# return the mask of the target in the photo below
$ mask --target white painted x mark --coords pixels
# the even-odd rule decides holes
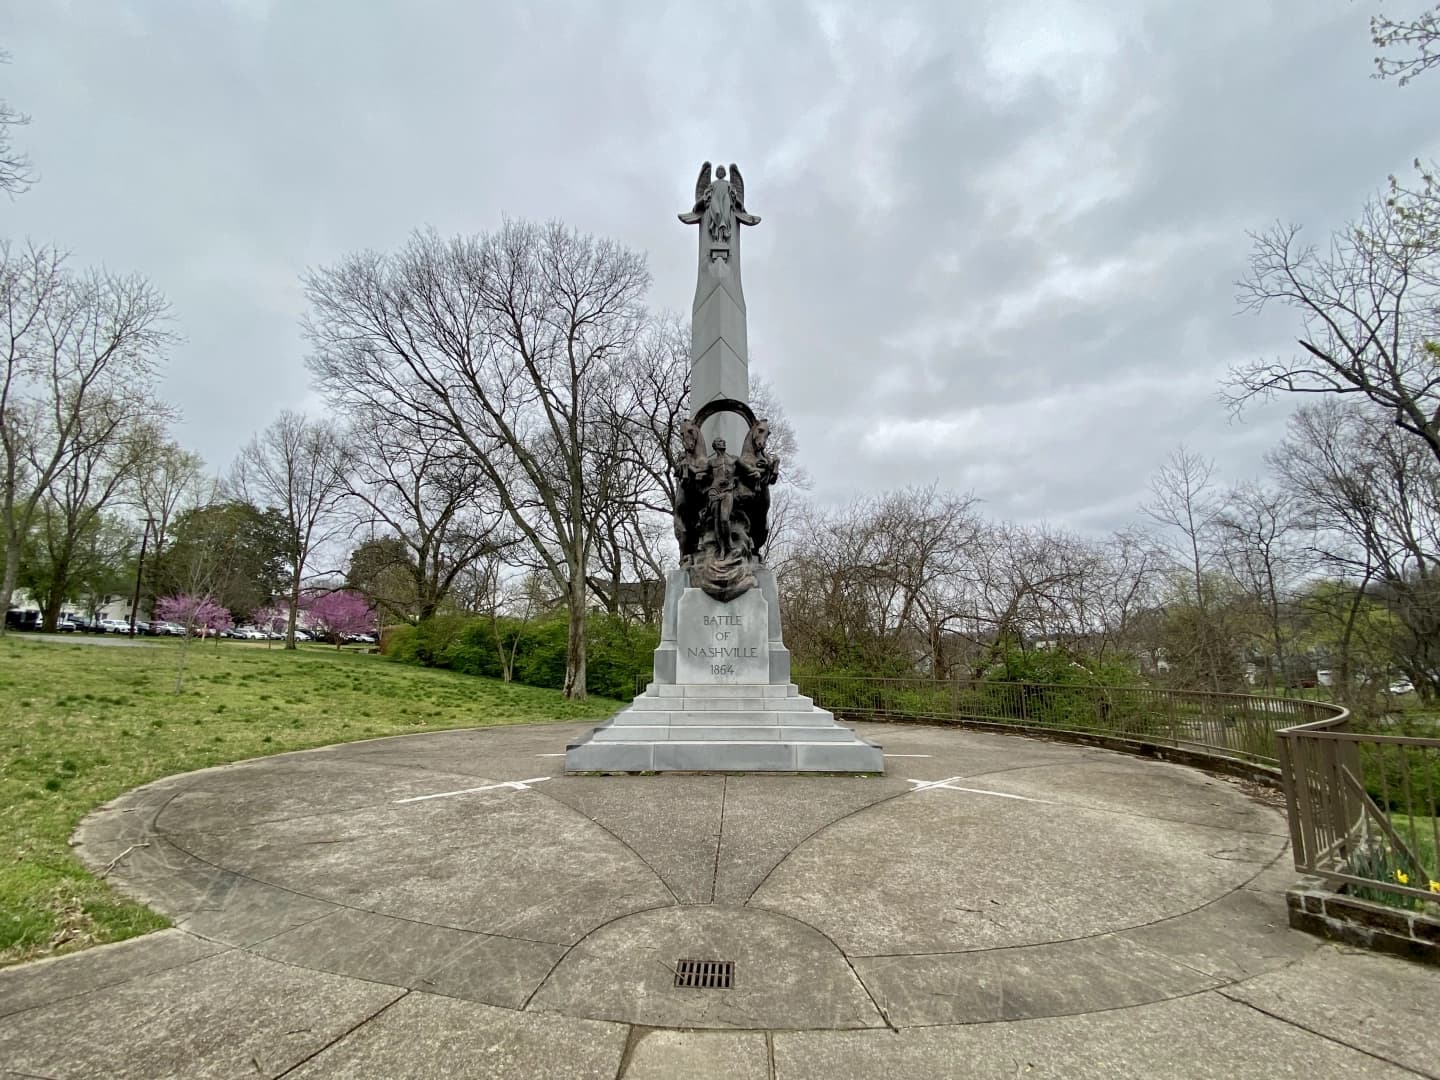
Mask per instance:
[[[504,782],[471,788],[412,797],[397,800],[396,805],[401,804],[506,788],[518,791],[530,790],[528,786],[551,779],[547,777],[539,777],[525,780]]]
[[[906,781],[917,786],[910,793],[936,789],[942,789],[970,793],[982,794],[1022,801],[1026,801],[1050,805],[1050,801],[986,789],[978,789],[956,785],[955,781],[963,779],[964,777],[956,776],[936,781],[929,781],[910,779]]]

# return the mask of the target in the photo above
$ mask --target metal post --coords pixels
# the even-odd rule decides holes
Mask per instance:
[[[147,517],[142,535],[142,543],[137,564],[137,571],[129,622],[129,638],[134,639],[144,561],[145,557],[149,531],[154,522],[152,518]]]

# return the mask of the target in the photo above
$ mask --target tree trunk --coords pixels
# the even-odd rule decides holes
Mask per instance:
[[[566,699],[579,700],[586,698],[586,611],[587,587],[583,567],[573,567],[568,588],[568,615],[567,658],[563,692]]]
[[[297,624],[300,588],[300,575],[298,569],[297,571],[287,603],[288,613],[286,639],[284,649],[293,650],[297,648],[295,636]]]
[[[4,566],[3,581],[0,581],[0,637],[7,631],[6,619],[16,585],[20,555],[20,542],[17,534],[6,537],[6,556]]]
[[[65,590],[62,582],[58,580],[52,584],[45,599],[42,614],[42,629],[46,632],[55,632],[65,595]]]
[[[183,689],[183,682],[188,652],[192,641],[193,629],[187,623],[178,652],[176,675],[174,690],[175,695],[181,694]]]

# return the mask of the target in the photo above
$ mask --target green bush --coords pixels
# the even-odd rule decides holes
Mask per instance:
[[[448,669],[464,674],[494,678],[503,678],[501,649],[507,658],[513,657],[512,678],[518,683],[557,690],[563,686],[568,648],[568,621],[562,612],[533,620],[473,618],[439,616],[413,627],[397,628],[387,641],[386,655],[398,661]],[[623,700],[633,697],[638,676],[652,673],[653,651],[659,642],[659,627],[627,623],[618,616],[592,613],[587,622],[587,692]]]
[[[1440,750],[1414,745],[1369,743],[1361,742],[1359,746],[1360,761],[1365,787],[1378,806],[1383,810],[1425,817],[1434,816],[1439,808],[1435,803],[1440,800]]]
[[[1107,686],[1133,686],[1137,681],[1136,673],[1124,664],[1098,662],[1063,649],[1035,649],[1024,651],[1017,648],[1009,648],[997,658],[996,662],[986,673],[987,681],[1018,682],[1060,685]]]
[[[401,662],[414,663],[429,667],[447,667],[444,657],[446,651],[465,628],[467,621],[462,615],[443,614],[410,627],[395,627],[388,635],[382,651],[387,657]]]
[[[382,627],[379,637],[379,648],[382,655],[388,658],[414,662],[413,645],[415,630],[414,626],[409,624],[397,624]]]

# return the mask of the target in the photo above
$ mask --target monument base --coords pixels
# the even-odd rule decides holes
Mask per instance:
[[[661,642],[655,653],[655,679],[632,705],[566,749],[566,772],[766,771],[773,772],[884,773],[882,748],[861,739],[789,682],[789,656],[781,637],[778,597],[772,572],[762,566],[754,570],[758,587],[724,603],[689,585],[688,570],[675,570],[668,576]]]
[[[651,683],[632,705],[567,749],[565,764],[566,772],[754,771],[884,773],[883,751],[836,722],[832,713],[818,708],[792,684],[671,685]]]

